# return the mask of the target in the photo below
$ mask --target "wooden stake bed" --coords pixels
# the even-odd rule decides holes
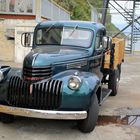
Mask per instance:
[[[114,38],[112,40],[114,44],[115,42],[115,46],[114,50],[115,48],[114,54],[113,69],[116,69],[118,65],[122,65],[121,64],[124,60],[124,55],[125,41],[124,39]],[[104,69],[110,69],[110,62],[111,56],[110,58],[111,52],[110,50],[106,52],[105,57]]]

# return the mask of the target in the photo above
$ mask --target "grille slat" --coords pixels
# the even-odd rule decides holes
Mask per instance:
[[[11,79],[11,83],[10,81],[11,85],[11,94],[13,97],[13,87],[12,89],[14,81],[12,77]],[[11,104],[13,102],[13,98],[11,98],[10,100]]]
[[[57,93],[55,94],[59,94],[57,96],[57,104],[60,104],[60,97],[61,95],[60,94],[62,82],[57,83],[59,84],[58,88],[59,88]]]
[[[46,77],[47,75],[47,77],[52,75],[51,71],[50,73],[38,73],[40,74],[36,73],[38,74],[32,73],[26,73],[28,74],[24,73],[24,77],[26,74],[26,76],[39,77]]]
[[[50,81],[49,81],[47,86],[46,89],[47,87],[47,92],[46,93],[48,101],[47,99],[47,105],[50,110],[50,105],[49,107],[50,103],[50,92],[49,94]]]
[[[31,73],[34,72],[34,73],[38,73],[39,70],[37,70],[41,68],[34,69],[32,68],[23,68],[23,71]],[[41,72],[46,73],[51,71],[51,66],[50,68],[42,69],[42,67],[40,72],[41,74]]]
[[[35,98],[34,97],[35,100],[34,104],[36,108],[37,104],[37,96],[38,98],[37,91],[37,85],[35,85],[35,94],[34,92]]]
[[[53,82],[54,81],[50,81],[49,92],[49,98],[50,103],[49,106],[50,104],[50,109],[52,109],[51,106],[52,95],[53,94],[52,91],[51,92],[52,87],[51,89]],[[52,93],[51,95],[50,93]]]
[[[28,92],[25,92],[25,108],[28,103],[28,93],[29,95],[28,89],[29,91],[27,83],[25,83],[26,87],[25,85],[25,90]]]
[[[53,92],[54,96],[53,95],[52,103],[54,104],[54,108],[56,106],[55,103],[55,98],[53,97],[56,97],[55,90],[56,92],[56,88],[53,88]],[[54,86],[56,86],[57,80],[54,81]]]
[[[41,84],[40,85],[40,99],[41,99],[43,100],[41,100],[40,101],[40,105],[42,109],[43,107],[43,101],[44,100],[43,97],[43,90],[42,89],[44,85],[44,83],[43,83]]]
[[[19,91],[18,101],[20,104],[21,100],[22,90],[19,89],[22,89],[23,85],[23,82],[20,83],[20,79],[19,81],[19,86],[18,93]]]
[[[60,95],[57,94],[59,91],[59,81],[56,88],[56,100],[55,103],[58,104],[58,96]]]
[[[45,94],[44,92],[45,98],[45,103],[48,109],[48,105],[49,101],[47,100],[49,96],[48,88],[49,82],[49,80],[46,84],[45,91],[44,90]]]
[[[60,89],[62,88],[58,86],[62,86],[62,81],[54,80],[50,80],[46,82],[42,83],[33,83],[32,85],[29,83],[25,82],[18,77],[11,77],[9,83],[8,91],[8,95],[7,99],[9,104],[13,106],[20,107],[30,108],[35,109],[45,109],[49,110],[51,109],[55,109],[59,108],[61,102],[61,92]],[[60,97],[58,97],[59,95]]]
[[[20,104],[22,108],[25,103],[26,105],[25,101],[26,103],[26,98],[25,94],[26,90],[25,87],[26,89],[26,83],[22,84],[24,85],[23,88],[23,93],[21,97],[22,101]]]
[[[38,106],[38,85],[36,85],[35,92],[35,98],[36,102],[35,103],[35,107]]]
[[[24,79],[29,78],[39,78],[37,77],[42,78],[50,78],[52,75],[52,67],[24,67],[23,70],[23,77]]]
[[[36,90],[36,86],[37,85],[33,84],[33,100],[34,98],[33,103],[33,107],[35,107],[36,103],[36,99],[35,101],[36,97],[36,92],[35,88]]]
[[[15,104],[17,105],[18,104],[18,100],[20,92],[19,93],[20,85],[19,79],[17,79],[17,89],[18,95],[17,96],[15,95],[16,100]]]
[[[12,95],[12,89],[10,92],[11,87],[12,83],[12,77],[9,81],[9,84],[8,93],[11,92]],[[12,102],[12,98],[9,98],[9,95],[8,95],[7,100],[10,102]]]
[[[13,97],[13,103],[15,99],[15,92],[16,92],[14,88],[12,89],[13,93],[12,91]],[[13,86],[16,86],[16,79],[14,79],[13,82]]]

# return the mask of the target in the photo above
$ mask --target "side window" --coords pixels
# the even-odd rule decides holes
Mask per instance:
[[[97,35],[96,35],[95,48],[95,49],[99,49],[102,48],[102,44],[103,32],[102,31],[98,31]]]

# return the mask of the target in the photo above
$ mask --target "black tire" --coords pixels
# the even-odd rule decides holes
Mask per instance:
[[[98,100],[96,94],[94,94],[91,101],[91,104],[87,113],[87,118],[78,122],[78,127],[80,131],[84,133],[88,133],[94,130],[94,128],[95,128],[98,117],[99,111],[99,107]]]
[[[7,123],[10,123],[14,122],[15,119],[13,115],[10,115],[1,113],[0,116],[1,122],[9,124]]]
[[[112,90],[111,94],[109,95],[112,96],[116,96],[118,92],[119,82],[120,78],[120,74],[118,69],[116,70],[115,70],[109,75],[108,88]]]
[[[119,73],[119,81],[121,77],[121,63],[118,67]]]

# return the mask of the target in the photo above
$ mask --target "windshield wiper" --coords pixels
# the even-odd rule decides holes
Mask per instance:
[[[55,25],[56,24],[54,24],[50,26],[46,31],[47,34]]]
[[[78,27],[78,25],[76,25],[70,34],[68,38],[72,36],[75,31]]]

